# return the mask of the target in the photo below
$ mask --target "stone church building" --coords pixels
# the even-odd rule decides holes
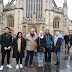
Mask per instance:
[[[49,28],[52,35],[54,35],[56,31],[58,31],[64,34],[67,33],[68,33],[68,11],[67,0],[64,0],[63,7],[64,8],[58,7],[57,6],[54,0],[12,0],[6,4],[4,7],[3,0],[0,0],[0,34],[3,32],[4,28],[4,27],[8,26],[10,28],[10,32],[13,34],[14,33],[18,33],[16,32],[20,31],[24,34],[25,34],[29,33],[31,28],[35,28],[37,32],[37,35],[41,29],[43,31],[45,32],[45,29],[48,28]]]

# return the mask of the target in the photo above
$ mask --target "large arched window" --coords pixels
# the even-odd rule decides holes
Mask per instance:
[[[14,17],[10,15],[8,16],[7,17],[7,26],[10,27],[14,27]]]
[[[59,18],[55,18],[53,22],[53,28],[59,28],[59,23],[60,19]]]
[[[26,17],[29,18],[33,18],[33,14],[35,11],[36,15],[36,18],[42,18],[43,5],[43,0],[26,0]]]

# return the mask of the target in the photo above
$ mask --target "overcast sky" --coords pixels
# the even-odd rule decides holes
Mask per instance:
[[[72,19],[72,0],[67,0],[68,4],[68,16],[71,21]],[[63,7],[64,0],[55,0],[56,3],[58,7]],[[5,4],[9,3],[7,2],[11,0],[4,0],[4,4]]]

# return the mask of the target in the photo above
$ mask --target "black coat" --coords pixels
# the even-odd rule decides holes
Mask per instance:
[[[66,43],[68,44],[69,40],[69,36],[67,35],[64,36],[65,42]]]
[[[55,48],[55,52],[60,52],[60,50],[62,43],[62,38],[58,38]]]
[[[5,33],[1,35],[1,52],[4,53],[5,51],[4,47],[8,47],[7,48],[12,45],[12,37],[9,33],[8,35],[8,39]],[[11,50],[11,49],[10,48],[10,50]]]
[[[37,47],[38,53],[40,48],[41,50],[41,47],[45,48],[46,44],[46,40],[45,36],[42,40],[40,37],[40,45],[39,42],[39,36],[37,42],[38,49]]]
[[[72,37],[71,35],[70,41],[70,45],[72,45]]]
[[[17,37],[13,39],[12,48],[13,46],[13,58],[18,58],[18,52],[19,54],[18,50],[17,39],[18,41]],[[26,46],[26,42],[24,38],[22,36],[21,39],[21,49],[20,58],[24,58],[24,51]]]

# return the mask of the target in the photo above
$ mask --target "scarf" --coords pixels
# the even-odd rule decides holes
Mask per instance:
[[[55,47],[58,39],[58,36],[55,36],[54,45]]]
[[[21,38],[18,38],[18,52],[21,53]]]
[[[7,37],[8,40],[9,35],[8,34],[10,33],[5,33]]]
[[[36,34],[31,34],[30,32],[30,34],[33,38],[35,35]]]
[[[58,35],[58,36],[55,35],[54,45],[55,47],[60,34],[59,33],[60,32],[55,32],[59,34]]]
[[[43,35],[41,36],[40,37],[40,33],[43,33],[43,31],[40,31],[39,36],[42,40],[44,37]]]

